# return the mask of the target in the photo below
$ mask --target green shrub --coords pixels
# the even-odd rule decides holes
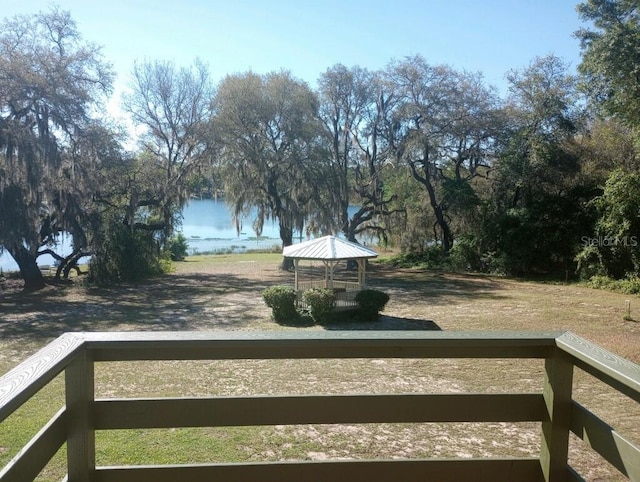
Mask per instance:
[[[311,289],[303,293],[303,299],[309,308],[309,314],[315,322],[320,323],[328,320],[334,309],[335,305],[335,295],[331,289]]]
[[[295,304],[296,300],[296,293],[293,288],[285,286],[275,286],[264,290],[263,289],[262,295],[265,302],[272,310],[273,317],[277,322],[282,322],[295,319],[298,315]]]
[[[384,310],[384,308],[389,300],[389,295],[381,291],[370,289],[359,291],[355,296],[355,300],[358,304],[358,317],[367,320],[376,320],[378,317],[380,312]]]
[[[100,234],[100,242],[95,246],[94,253],[89,264],[89,281],[101,285],[108,285],[121,282],[133,282],[170,272],[171,262],[167,253],[162,250],[153,232],[142,230],[133,230],[119,222],[112,222],[104,225]]]
[[[584,247],[576,256],[575,259],[577,266],[576,272],[581,280],[588,281],[595,277],[601,277],[606,278],[606,271],[603,264],[602,256],[597,247],[588,245]]]
[[[389,263],[394,267],[405,268],[436,269],[449,268],[449,261],[447,256],[446,256],[439,245],[433,245],[435,246],[430,246],[419,252],[410,252],[397,255],[389,259]]]
[[[169,239],[167,247],[172,261],[182,261],[186,258],[188,251],[188,243],[186,238],[183,233],[178,233]]]
[[[627,294],[640,294],[640,278],[636,277],[630,277],[626,279],[616,280],[606,276],[600,275],[596,275],[591,277],[586,284],[591,288],[602,289]]]
[[[481,255],[478,248],[478,244],[476,238],[472,236],[462,236],[456,240],[449,253],[449,262],[452,268],[459,270],[481,271],[482,265]]]

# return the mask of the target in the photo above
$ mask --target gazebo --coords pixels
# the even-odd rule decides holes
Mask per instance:
[[[298,295],[298,302],[301,303],[301,296],[304,291],[314,288],[323,288],[332,289],[336,296],[336,308],[347,308],[355,305],[355,294],[366,287],[366,260],[379,256],[376,252],[361,245],[332,236],[323,237],[288,246],[283,249],[283,256],[293,260],[295,277],[294,288]],[[302,280],[300,266],[301,260],[320,261],[324,266],[324,279]],[[340,261],[357,261],[357,281],[344,281],[334,279],[335,270]]]

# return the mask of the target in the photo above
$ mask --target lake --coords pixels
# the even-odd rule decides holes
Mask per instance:
[[[183,219],[182,224],[177,230],[183,233],[187,239],[189,246],[188,250],[189,254],[195,254],[209,252],[225,252],[229,251],[238,252],[255,249],[270,249],[281,244],[277,223],[267,221],[264,225],[262,234],[258,240],[252,225],[255,216],[249,216],[243,220],[240,234],[238,235],[229,210],[224,202],[211,200],[191,200],[182,211]],[[11,271],[19,269],[9,253],[3,253],[0,257],[0,269],[4,271]],[[70,238],[63,236],[56,251],[63,256],[71,252]],[[39,266],[54,265],[54,259],[49,255],[43,255],[38,258]],[[294,243],[300,241],[300,233],[294,233]]]
[[[195,254],[207,252],[222,252],[231,250],[235,252],[245,251],[251,249],[268,249],[280,245],[279,230],[277,223],[266,221],[259,240],[252,226],[255,215],[251,215],[242,221],[239,235],[234,224],[228,207],[222,201],[206,200],[191,200],[182,212],[183,218],[182,225],[178,229],[187,239],[189,245],[188,254]]]

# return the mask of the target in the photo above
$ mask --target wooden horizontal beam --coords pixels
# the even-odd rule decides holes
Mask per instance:
[[[425,331],[397,332],[383,331],[350,331],[267,332],[234,332],[138,332],[84,333],[84,338],[96,361],[235,359],[293,359],[330,358],[546,358],[553,353],[558,332],[475,332],[451,331],[445,332]]]
[[[590,447],[632,481],[640,481],[640,448],[621,435],[612,427],[577,402],[573,401],[572,406],[570,429]]]
[[[63,445],[66,441],[67,435],[67,421],[64,407],[55,415],[50,420],[21,450],[0,472],[0,482],[20,482],[28,480],[34,480],[51,459]]]
[[[353,395],[246,397],[139,399],[119,400],[99,400],[94,403],[94,421],[96,429],[117,429],[280,425],[307,424],[375,423],[478,422],[517,422],[542,421],[546,413],[543,397],[539,394],[521,394],[463,394]]]
[[[467,480],[477,482],[540,482],[544,480],[538,459],[431,459],[427,460],[384,460],[262,463],[173,466],[163,466],[105,467],[96,469],[95,482],[174,482],[178,480],[193,482],[202,482],[214,480],[222,480],[226,482],[244,482],[249,481],[276,482],[318,482],[350,480],[354,481],[367,480],[379,482],[422,482],[430,480],[441,482],[457,482]]]

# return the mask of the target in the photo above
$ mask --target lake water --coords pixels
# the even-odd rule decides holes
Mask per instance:
[[[265,222],[262,233],[259,239],[252,227],[254,217],[250,216],[243,220],[239,236],[232,221],[230,211],[224,202],[211,200],[191,200],[183,210],[183,218],[182,225],[177,229],[187,237],[189,254],[232,251],[239,252],[255,249],[270,249],[281,244],[278,225],[269,221]],[[9,254],[5,252],[0,257],[0,268],[4,271],[11,271],[19,269]],[[72,251],[69,237],[63,237],[56,251],[64,256]],[[39,266],[54,265],[54,260],[50,255],[43,255],[38,258]],[[294,233],[294,242],[300,241],[300,233]]]
[[[183,210],[183,217],[182,226],[177,229],[186,236],[189,246],[188,250],[189,254],[226,251],[231,250],[237,252],[253,249],[268,249],[281,244],[278,225],[272,222],[266,221],[259,239],[252,226],[255,216],[249,216],[242,221],[239,235],[234,224],[228,207],[222,201],[204,200],[192,200]]]

